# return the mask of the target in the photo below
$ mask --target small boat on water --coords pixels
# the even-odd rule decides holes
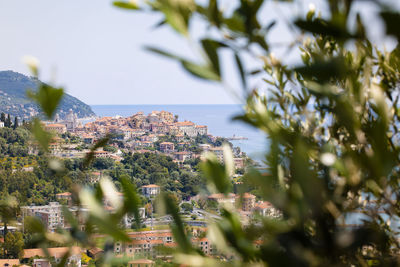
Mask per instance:
[[[234,136],[230,137],[226,138],[229,140],[248,140],[248,138],[246,137],[233,135]]]

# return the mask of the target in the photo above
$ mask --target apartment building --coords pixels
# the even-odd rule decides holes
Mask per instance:
[[[256,196],[253,195],[249,193],[244,193],[242,196],[242,207],[241,207],[243,211],[252,211],[254,209],[256,200]]]
[[[62,206],[57,202],[51,202],[47,205],[41,206],[25,206],[21,207],[21,211],[23,219],[28,216],[37,217],[41,220],[49,231],[53,231],[59,227],[62,228],[64,227],[64,218],[62,212]]]
[[[164,142],[160,143],[160,151],[166,153],[173,152],[174,150],[174,143],[170,142]]]
[[[55,263],[59,264],[63,258],[66,253],[70,252],[70,254],[65,265],[63,266],[73,267],[71,266],[77,267],[81,267],[81,249],[78,247],[71,247],[73,248],[65,247],[58,247],[54,248],[48,248],[48,252],[50,256],[54,259]],[[23,259],[33,259],[33,266],[38,267],[43,267],[52,266],[50,262],[46,259],[37,259],[40,258],[46,258],[46,255],[42,249],[34,248],[36,249],[24,249],[23,254]]]
[[[159,252],[158,247],[163,246],[167,244],[173,243],[173,236],[171,230],[153,230],[155,231],[133,232],[129,233],[128,235],[132,241],[126,242],[119,242],[119,241],[114,244],[114,253],[117,255],[124,255],[130,257],[151,257],[155,258],[159,256]]]

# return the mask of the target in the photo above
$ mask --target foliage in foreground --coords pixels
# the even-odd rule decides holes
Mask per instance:
[[[205,80],[223,81],[219,55],[224,49],[232,54],[246,93],[246,106],[243,113],[235,118],[266,132],[270,146],[265,158],[269,171],[268,177],[256,170],[247,171],[245,180],[263,193],[263,199],[269,201],[282,211],[283,219],[278,222],[265,219],[259,224],[243,227],[235,211],[229,207],[222,207],[222,220],[209,223],[209,237],[227,262],[205,257],[190,245],[176,207],[168,197],[163,198],[164,210],[174,218],[175,224],[171,225],[179,249],[174,258],[175,262],[197,266],[212,265],[252,265],[264,262],[271,266],[399,265],[398,257],[397,224],[399,213],[399,151],[398,132],[400,111],[398,107],[399,94],[398,85],[400,63],[399,50],[381,51],[367,38],[365,22],[361,19],[351,0],[325,1],[329,11],[323,17],[310,10],[304,18],[292,18],[290,25],[299,36],[292,47],[301,50],[302,62],[298,67],[287,66],[270,54],[270,45],[267,40],[269,31],[274,27],[275,21],[259,22],[261,8],[266,1],[258,0],[232,1],[232,9],[222,8],[217,0],[201,1],[154,0],[141,7],[132,2],[115,2],[116,6],[133,10],[141,9],[161,14],[163,18],[161,25],[168,25],[185,38],[189,38],[193,17],[199,18],[209,28],[200,40],[202,61],[196,62],[153,48],[149,50],[179,61],[188,72]],[[125,233],[115,227],[124,213],[136,213],[138,203],[134,187],[127,180],[121,179],[125,202],[112,201],[118,213],[106,216],[99,203],[103,196],[113,200],[114,186],[104,179],[94,193],[86,190],[80,192],[80,201],[92,208],[84,233],[80,231],[74,218],[66,212],[66,218],[73,228],[62,239],[66,245],[78,242],[84,246],[90,246],[90,236],[95,229],[122,241],[127,239]],[[209,191],[228,194],[230,190],[230,159],[223,166],[214,158],[210,157],[203,163],[202,170],[209,180]],[[376,2],[374,7],[386,27],[386,34],[400,39],[400,30],[396,26],[400,21],[400,14]],[[248,80],[251,75],[265,82],[265,94],[259,89],[248,91]],[[356,227],[345,227],[355,215],[363,213],[365,220],[355,220]],[[250,71],[245,63],[250,59],[260,65],[259,69]],[[36,225],[43,242],[55,236],[43,234],[45,230]],[[45,146],[46,140],[38,125],[35,132]],[[254,240],[263,240],[260,248],[254,245]]]

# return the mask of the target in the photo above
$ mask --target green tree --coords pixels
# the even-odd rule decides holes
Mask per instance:
[[[19,125],[18,118],[19,117],[15,116],[13,127],[14,131]]]
[[[4,112],[2,112],[0,116],[0,121],[5,123],[6,121],[6,117]]]
[[[24,241],[23,236],[21,232],[16,232],[14,233],[8,232],[6,236],[6,242],[3,243],[2,246],[3,251],[6,258],[10,258],[17,259],[22,257],[22,254],[24,246]]]
[[[193,210],[193,205],[190,203],[184,202],[186,203],[182,203],[181,205],[181,209],[186,212],[191,213]]]
[[[10,114],[9,115],[8,113],[7,118],[5,122],[5,127],[6,127],[10,128],[12,125]]]

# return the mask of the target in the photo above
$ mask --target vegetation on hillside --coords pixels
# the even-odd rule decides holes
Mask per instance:
[[[28,77],[19,73],[11,71],[0,71],[0,112],[11,114],[14,117],[19,117],[25,119],[30,119],[32,115],[40,112],[39,106],[27,96],[27,91],[30,90],[36,91],[38,87],[38,81],[33,77]],[[57,112],[63,119],[67,114],[71,108],[76,113],[79,118],[93,116],[95,115],[89,106],[78,99],[68,94],[65,94],[58,108]]]

